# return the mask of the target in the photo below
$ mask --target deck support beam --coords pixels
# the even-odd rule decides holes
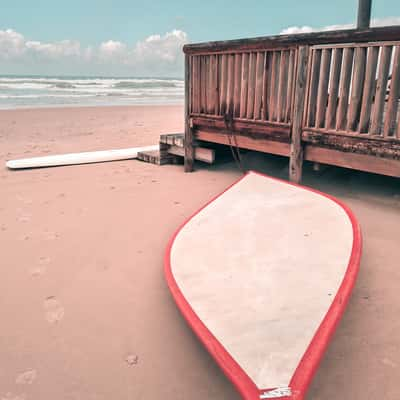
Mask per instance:
[[[194,157],[193,134],[193,130],[190,121],[190,105],[191,103],[190,98],[191,92],[190,87],[192,79],[191,79],[190,56],[187,54],[185,54],[185,112],[185,125],[184,148],[184,172],[192,172],[193,170]]]
[[[292,182],[300,183],[302,175],[303,155],[302,138],[303,120],[305,100],[309,52],[309,46],[300,46],[298,50],[297,62],[296,81],[294,100],[292,131],[291,135],[292,137],[290,151],[289,178]]]

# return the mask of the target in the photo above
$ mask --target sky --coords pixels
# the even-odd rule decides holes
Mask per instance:
[[[182,77],[182,47],[185,43],[261,36],[283,33],[306,32],[323,29],[351,27],[356,19],[357,9],[357,0],[281,0],[277,1],[261,0],[232,1],[214,0],[191,1],[167,0],[138,1],[134,0],[70,0],[66,1],[50,0],[1,0],[0,21],[0,74],[23,74],[109,76],[145,76]],[[372,15],[374,25],[400,24],[400,0],[373,0]]]

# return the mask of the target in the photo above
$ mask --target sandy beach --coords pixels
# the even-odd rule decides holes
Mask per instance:
[[[238,395],[183,320],[168,291],[163,274],[163,254],[170,236],[183,221],[213,196],[220,192],[241,175],[234,162],[224,159],[211,166],[198,163],[195,173],[185,174],[179,165],[158,166],[133,160],[86,165],[16,171],[6,170],[5,160],[61,153],[129,147],[156,144],[161,133],[183,132],[183,108],[179,106],[136,106],[132,107],[98,107],[35,109],[0,111],[0,247],[1,251],[0,310],[0,400],[57,400],[240,399]],[[303,183],[338,197],[350,206],[361,224],[364,240],[364,249],[359,277],[348,308],[310,388],[307,398],[311,400],[360,400],[370,399],[393,400],[399,398],[398,379],[400,364],[400,319],[399,283],[400,180],[332,167],[316,172],[307,164]],[[287,159],[247,152],[244,158],[244,167],[287,179]]]

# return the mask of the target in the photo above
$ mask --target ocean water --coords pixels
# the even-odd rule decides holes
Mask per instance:
[[[146,105],[183,104],[184,96],[184,81],[179,79],[157,78],[124,78],[82,77],[28,76],[0,76],[0,109],[4,109],[67,106],[99,106],[122,105]]]

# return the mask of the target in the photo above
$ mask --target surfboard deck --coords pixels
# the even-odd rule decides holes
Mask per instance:
[[[178,307],[193,330],[244,399],[303,399],[308,387],[347,303],[358,272],[361,252],[361,232],[355,217],[347,206],[330,196],[310,189],[256,173],[250,172],[198,211],[178,229],[169,243],[165,256],[165,274],[168,286]]]
[[[137,157],[138,152],[145,151],[157,150],[160,145],[150,145],[152,146],[147,146],[121,149],[87,152],[63,154],[59,155],[51,155],[42,157],[26,158],[24,159],[10,160],[6,162],[6,166],[10,169],[41,168],[40,167],[60,166],[92,163],[122,160],[129,159],[133,159]]]

